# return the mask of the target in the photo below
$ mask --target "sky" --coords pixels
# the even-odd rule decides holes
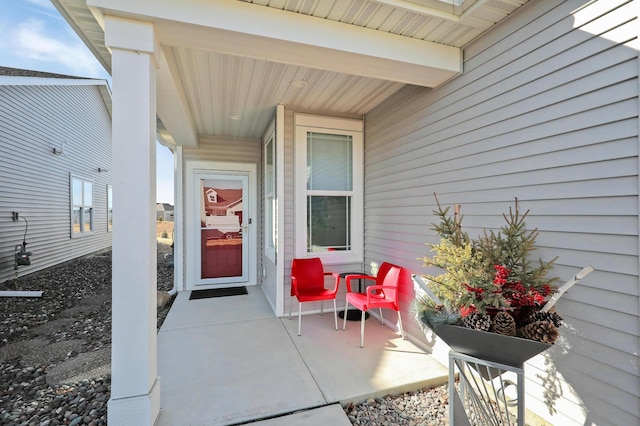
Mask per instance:
[[[0,0],[0,66],[56,73],[84,77],[106,79],[111,87],[110,76],[59,13],[49,0]],[[157,202],[174,203],[173,172],[173,155],[169,149],[157,143]]]

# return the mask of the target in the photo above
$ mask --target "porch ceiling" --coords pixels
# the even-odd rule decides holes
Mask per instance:
[[[159,130],[164,139],[175,145],[195,146],[200,136],[242,138],[259,138],[273,115],[275,105],[283,104],[290,108],[348,115],[362,115],[407,84],[433,88],[461,72],[461,48],[528,1],[526,0],[199,0],[51,0],[108,71],[111,72],[111,55],[105,46],[102,19],[106,14],[153,22],[161,47],[161,55],[158,71],[158,102]],[[302,81],[303,88],[291,83]]]

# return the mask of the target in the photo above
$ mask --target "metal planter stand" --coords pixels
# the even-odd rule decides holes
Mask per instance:
[[[451,349],[449,356],[449,414],[450,424],[454,426],[470,425],[477,426],[524,426],[524,362],[549,348],[550,344],[514,337],[459,327],[444,323],[440,324],[432,324],[417,317],[432,329]],[[590,265],[581,270],[558,289],[542,308],[540,312],[548,312],[564,293],[593,270]],[[442,304],[420,277],[414,275],[413,279],[435,303]],[[516,386],[517,398],[508,400],[504,389],[510,386]],[[515,383],[502,377],[505,372],[515,373],[517,378]],[[459,390],[456,390],[455,373],[457,368],[459,377]],[[513,406],[516,406],[516,414],[513,414]]]
[[[524,426],[525,405],[524,400],[524,363],[530,358],[548,349],[551,345],[530,340],[443,324],[435,327],[436,334],[450,346],[449,361],[449,410],[450,424],[456,426],[464,425],[483,426]],[[512,386],[516,387],[516,398],[509,399],[504,390]],[[503,379],[503,374],[508,372],[515,373],[517,381]],[[456,389],[456,371],[459,381]]]
[[[453,351],[449,353],[449,417],[451,426],[524,426],[525,409],[524,400],[524,369],[522,364],[518,367],[485,360]],[[516,387],[516,399],[509,399],[504,390],[512,385]],[[516,382],[503,379],[502,373],[511,372],[516,374]],[[459,382],[456,388],[456,371],[458,372]]]

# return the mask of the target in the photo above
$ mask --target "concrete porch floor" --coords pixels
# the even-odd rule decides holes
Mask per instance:
[[[258,425],[351,425],[341,407],[352,401],[358,402],[374,397],[444,384],[448,378],[446,368],[409,341],[404,339],[372,317],[366,321],[364,348],[360,348],[360,322],[348,321],[346,331],[334,329],[333,315],[327,302],[324,315],[305,315],[302,319],[302,335],[297,337],[297,317],[276,318],[260,287],[249,287],[249,295],[193,300],[189,300],[189,291],[178,295],[158,335],[158,371],[161,389],[161,412],[157,424],[162,426],[231,425],[247,423]],[[388,311],[384,315],[396,315]]]

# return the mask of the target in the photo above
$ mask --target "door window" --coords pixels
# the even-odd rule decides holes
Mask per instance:
[[[245,227],[244,206],[244,191],[246,187],[246,177],[219,176],[200,177],[200,233],[201,257],[200,280],[234,278],[243,277],[245,273],[245,266],[243,236],[243,231]]]

